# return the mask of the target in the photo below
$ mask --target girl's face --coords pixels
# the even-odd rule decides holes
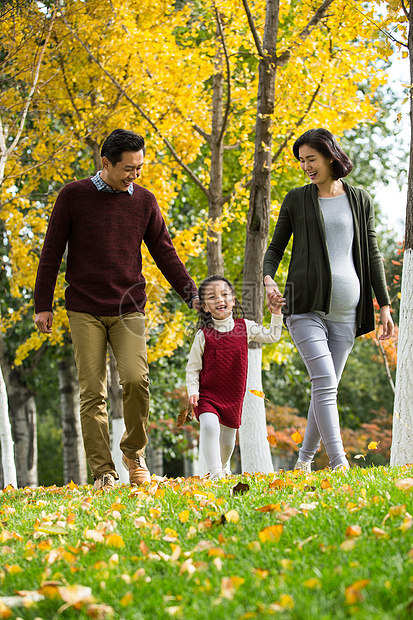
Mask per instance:
[[[321,185],[325,183],[330,183],[333,181],[331,164],[334,159],[329,159],[309,145],[302,145],[299,149],[299,159],[302,169],[308,176],[311,182],[317,185]]]
[[[235,298],[230,288],[226,282],[217,279],[216,281],[210,282],[205,288],[204,300],[202,304],[203,311],[210,312],[213,318],[220,320],[228,318],[232,313],[235,302]]]

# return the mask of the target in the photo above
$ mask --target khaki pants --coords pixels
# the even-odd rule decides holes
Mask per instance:
[[[120,444],[120,448],[127,458],[134,459],[143,454],[148,441],[146,431],[149,408],[149,385],[145,330],[145,319],[142,313],[134,312],[119,316],[99,316],[83,313],[68,311],[72,339],[80,389],[80,409],[82,433],[87,460],[94,478],[106,473],[110,473],[118,478],[111,455],[108,417],[106,404],[107,390],[107,345],[109,341],[113,351],[123,391],[124,420],[126,429]]]

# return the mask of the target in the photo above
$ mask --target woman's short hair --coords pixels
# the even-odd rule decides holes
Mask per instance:
[[[308,145],[329,159],[334,159],[331,165],[332,169],[332,175],[335,180],[346,176],[351,172],[353,165],[346,153],[342,150],[337,141],[331,132],[323,128],[309,129],[297,139],[293,146],[293,153],[296,159],[299,160],[299,150],[301,146]]]
[[[145,156],[145,141],[142,136],[131,131],[122,129],[115,129],[104,141],[101,148],[101,157],[105,156],[114,166],[120,161],[121,161],[123,152],[137,152],[141,150]]]

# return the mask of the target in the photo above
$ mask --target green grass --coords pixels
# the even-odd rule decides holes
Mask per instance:
[[[109,493],[94,493],[91,487],[6,490],[1,494],[0,527],[0,617],[31,619],[114,618],[124,620],[147,620],[169,618],[232,620],[278,616],[286,620],[368,619],[401,620],[413,617],[413,565],[412,490],[404,490],[395,483],[411,477],[413,467],[353,469],[348,472],[319,471],[309,476],[296,472],[254,476],[242,475],[214,483],[200,479],[153,480],[150,486],[132,489],[124,485]],[[18,591],[38,591],[45,597],[29,606],[15,605]],[[250,486],[243,494],[234,494],[232,489],[240,480]],[[68,600],[66,586],[78,586],[72,590],[82,601]],[[267,539],[266,533],[273,532],[274,538]],[[358,536],[351,537],[350,525]],[[256,509],[268,506],[266,513]]]

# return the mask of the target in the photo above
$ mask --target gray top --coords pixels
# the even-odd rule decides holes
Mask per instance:
[[[344,323],[355,323],[356,317],[356,309],[360,296],[360,283],[355,268],[353,256],[353,245],[354,233],[352,212],[347,195],[343,194],[339,196],[330,198],[324,198],[318,197],[323,216],[332,275],[332,292],[330,313],[317,312],[328,320]]]

